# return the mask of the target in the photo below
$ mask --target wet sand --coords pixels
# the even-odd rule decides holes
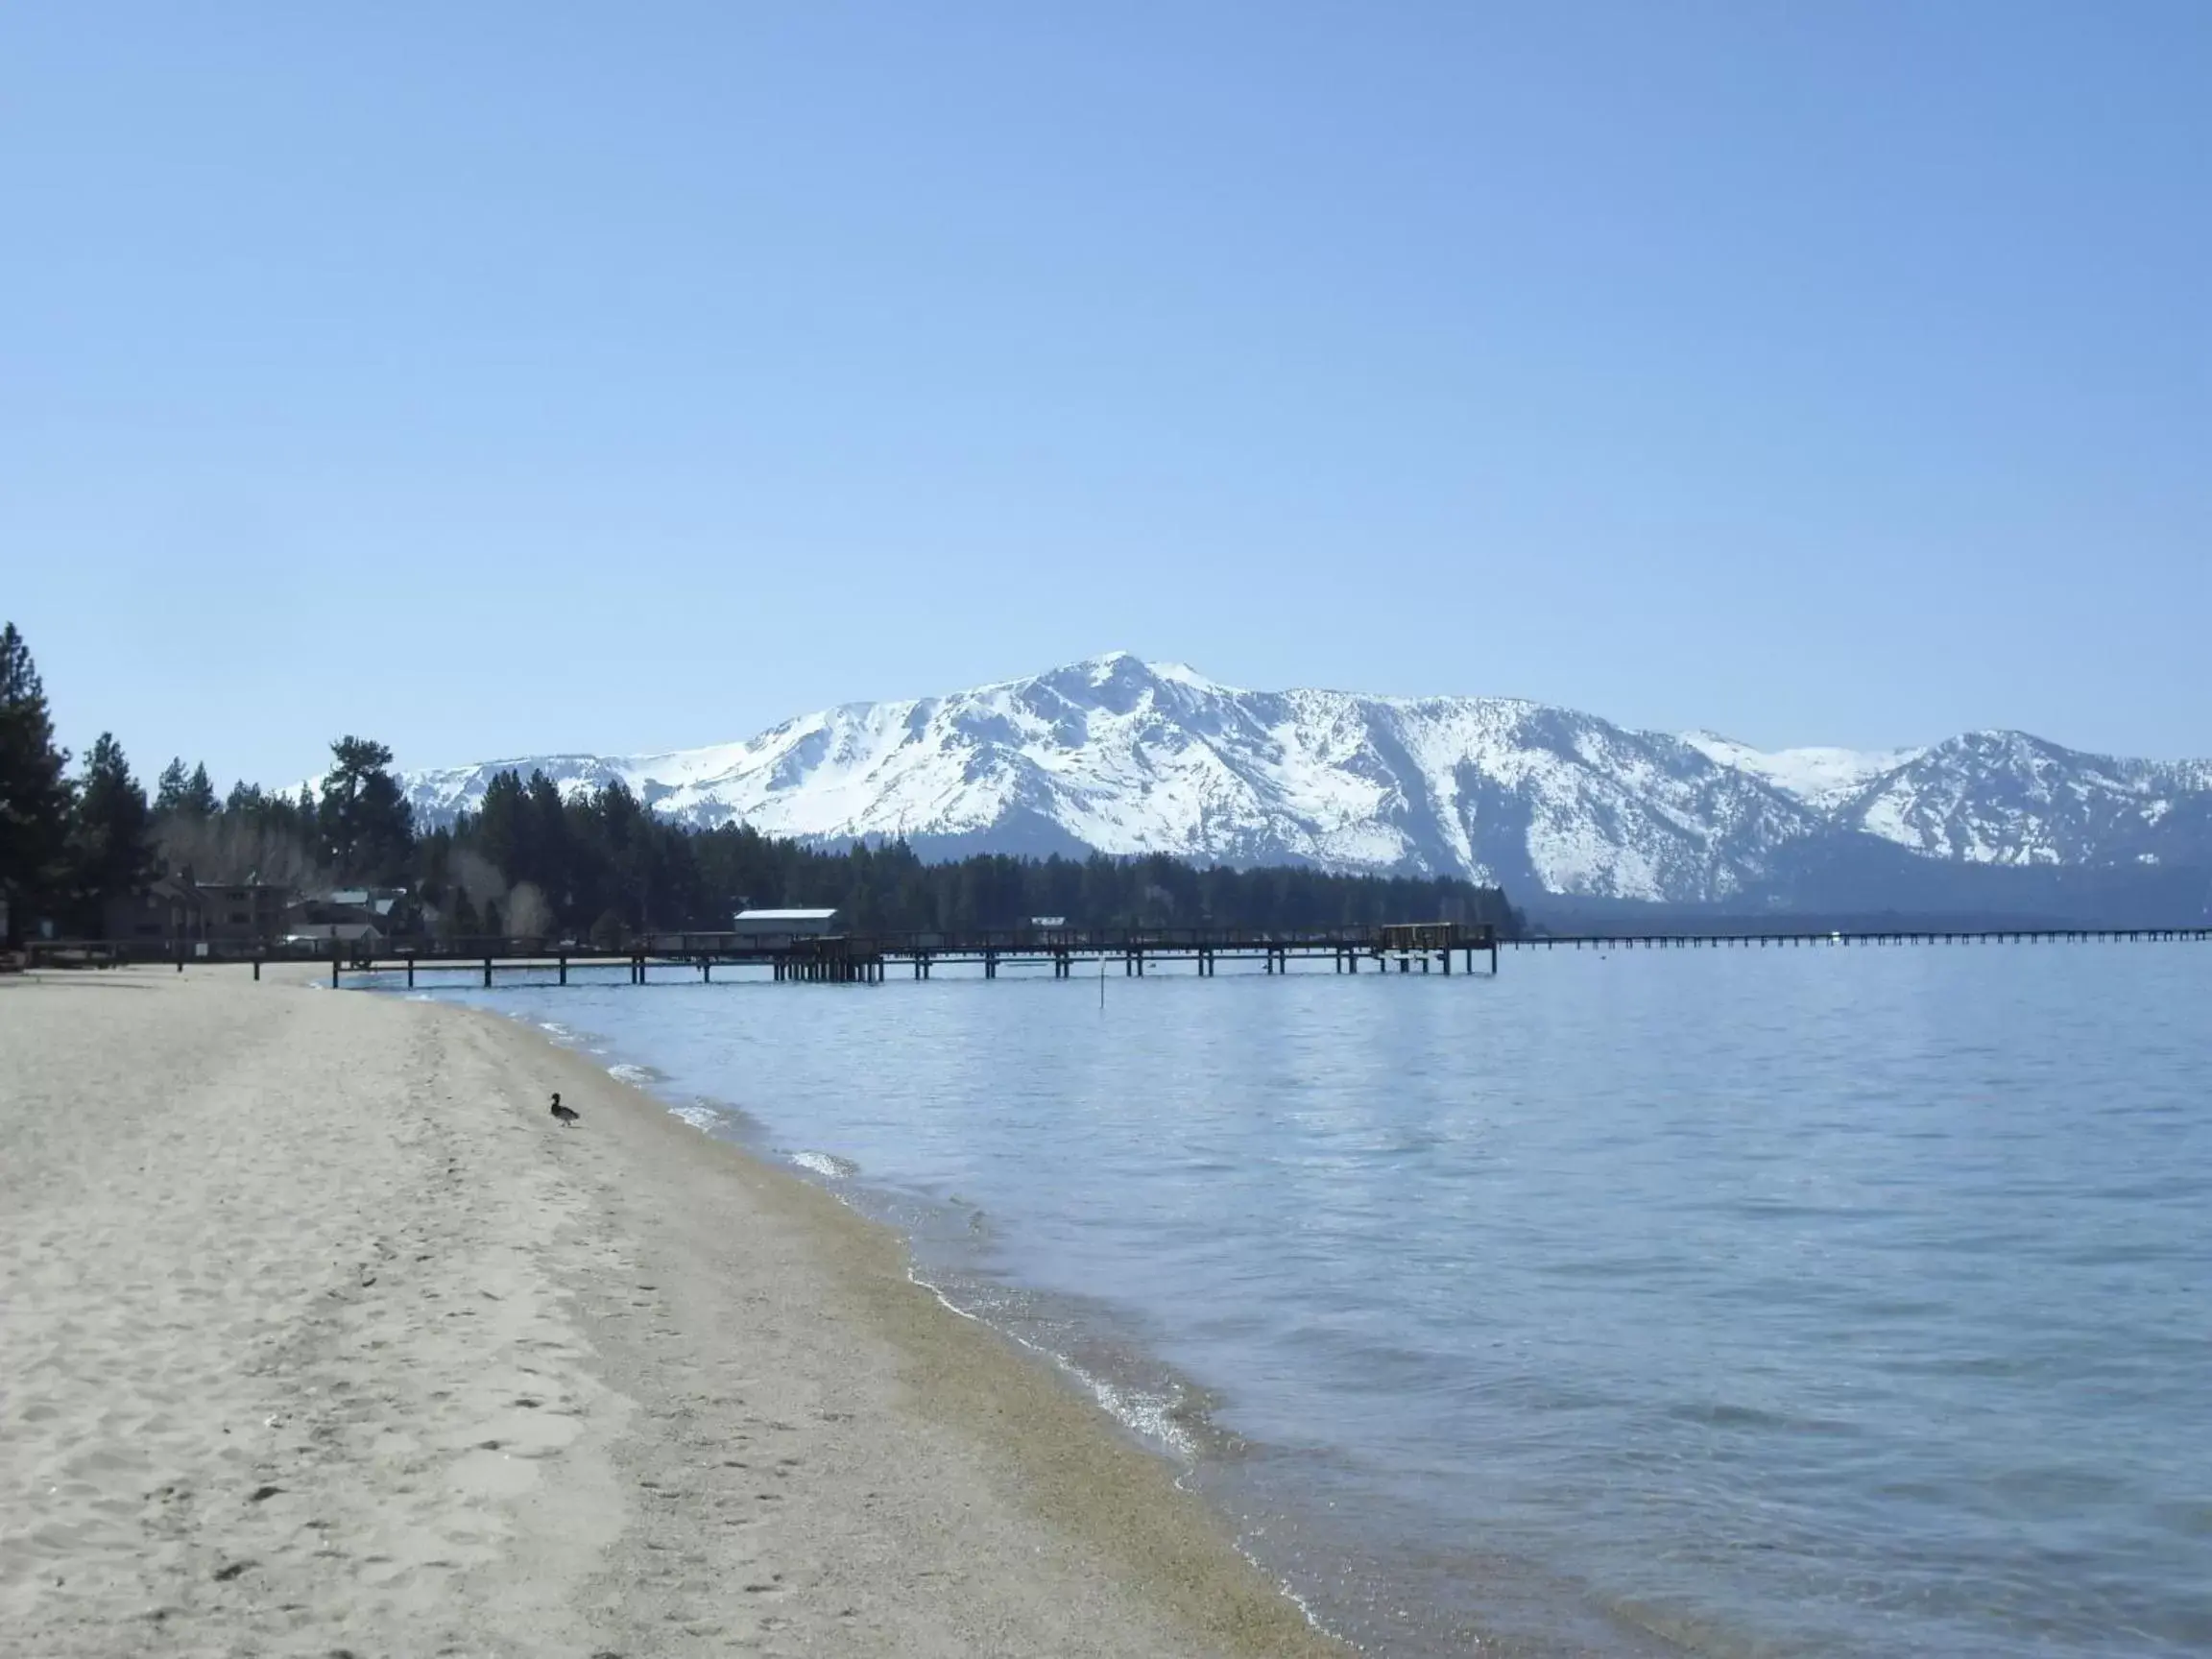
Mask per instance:
[[[467,1010],[210,971],[36,975],[0,985],[0,1618],[12,1649],[47,1655],[163,1653],[675,1655],[715,1653],[1333,1654],[1172,1475],[1050,1373],[909,1282],[899,1242],[816,1190],[680,1122],[658,1104],[517,1025]],[[554,1088],[584,1118],[565,1131],[545,1112]]]

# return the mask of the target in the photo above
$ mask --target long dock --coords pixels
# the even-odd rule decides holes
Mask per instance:
[[[710,983],[717,968],[766,967],[776,982],[880,984],[895,974],[926,981],[943,966],[965,966],[993,980],[1008,968],[1048,969],[1054,978],[1087,977],[1094,971],[1140,978],[1166,964],[1190,964],[1199,977],[1214,977],[1221,961],[1257,964],[1263,974],[1288,974],[1292,962],[1330,961],[1338,974],[1382,973],[1473,973],[1479,955],[1495,975],[1500,939],[1494,927],[1442,923],[1327,930],[1257,932],[1205,929],[1133,928],[880,933],[769,938],[732,933],[682,932],[653,935],[618,951],[567,949],[517,950],[515,942],[460,941],[406,951],[355,950],[330,959],[334,986],[347,974],[403,974],[411,986],[419,974],[473,972],[490,987],[501,972],[552,973],[556,983],[566,984],[571,968],[627,967],[631,983],[650,983],[653,970],[685,969]]]
[[[778,983],[880,983],[895,974],[925,981],[946,966],[964,966],[995,980],[1006,969],[1047,969],[1056,979],[1112,972],[1138,978],[1167,964],[1190,964],[1200,977],[1214,977],[1222,962],[1256,964],[1263,974],[1287,974],[1293,962],[1330,961],[1336,973],[1474,973],[1479,956],[1496,974],[1500,937],[1493,926],[1434,923],[1315,930],[1264,932],[1194,928],[1007,929],[954,932],[887,932],[804,936],[689,931],[653,933],[611,950],[584,944],[480,938],[364,945],[348,941],[309,950],[234,943],[155,946],[149,943],[50,942],[34,948],[34,965],[95,965],[129,962],[186,965],[244,964],[258,977],[264,963],[326,963],[333,987],[349,975],[401,974],[411,987],[420,975],[469,974],[487,987],[522,972],[566,985],[572,970],[626,969],[631,984],[655,983],[654,971],[685,970],[710,983],[717,969],[764,967]]]
[[[943,966],[963,967],[992,980],[1008,969],[1048,970],[1054,978],[1090,977],[1098,972],[1138,978],[1169,964],[1190,965],[1201,978],[1214,976],[1223,961],[1258,966],[1264,975],[1328,960],[1335,973],[1475,973],[1479,957],[1495,976],[1501,950],[1729,950],[2212,942],[2212,926],[1822,930],[1721,933],[1597,932],[1503,937],[1490,926],[1433,923],[1300,931],[1135,928],[865,933],[805,938],[693,931],[655,933],[615,948],[489,938],[288,949],[256,943],[36,942],[28,950],[31,966],[138,964],[250,966],[256,979],[265,963],[325,964],[334,987],[348,976],[395,975],[413,987],[421,974],[445,985],[465,974],[486,988],[522,974],[567,985],[572,971],[624,969],[630,984],[667,983],[676,975],[711,983],[717,969],[765,968],[778,983],[875,984],[896,975],[926,981]]]
[[[1008,968],[1048,969],[1056,979],[1107,972],[1137,978],[1166,964],[1190,964],[1200,977],[1214,976],[1220,961],[1257,963],[1264,974],[1287,974],[1292,962],[1330,961],[1335,973],[1451,974],[1475,972],[1479,955],[1495,976],[1501,950],[1674,950],[2171,942],[2212,942],[2212,926],[2167,928],[2015,928],[1965,930],[1805,931],[1725,934],[1607,933],[1501,938],[1493,926],[1420,924],[1297,933],[1260,933],[1185,929],[1100,929],[1041,934],[1027,930],[835,936],[767,943],[732,934],[666,933],[618,952],[478,950],[477,942],[457,942],[453,948],[332,960],[332,975],[404,973],[411,987],[418,973],[470,972],[488,988],[499,973],[550,973],[564,985],[572,967],[626,967],[631,984],[649,984],[653,969],[694,972],[708,983],[718,967],[767,967],[776,981],[801,983],[881,983],[894,973],[926,981],[941,965],[963,965],[993,980]]]

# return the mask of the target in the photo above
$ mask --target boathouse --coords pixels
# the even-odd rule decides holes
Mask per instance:
[[[843,910],[833,907],[817,908],[776,908],[749,909],[738,912],[733,919],[733,930],[741,946],[756,949],[780,949],[798,941],[837,936],[845,930]]]

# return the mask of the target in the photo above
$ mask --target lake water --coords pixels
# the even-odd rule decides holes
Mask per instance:
[[[456,991],[636,1068],[694,1120],[801,1165],[913,1237],[919,1271],[952,1300],[1051,1354],[1235,1517],[1249,1550],[1330,1624],[1382,1653],[1503,1652],[2047,1655],[2212,1652],[2212,948],[2169,944],[1504,953],[1501,976],[1233,975],[1061,982],[1047,976],[839,987],[755,983]]]

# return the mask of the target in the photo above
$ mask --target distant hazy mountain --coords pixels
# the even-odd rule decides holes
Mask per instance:
[[[2075,872],[2212,867],[2212,762],[2161,763],[2083,754],[2009,731],[1968,733],[1923,749],[1877,753],[1815,748],[1764,753],[1714,734],[1640,733],[1570,709],[1495,698],[1407,699],[1314,690],[1253,692],[1219,685],[1186,668],[1117,653],[1026,679],[927,699],[845,706],[794,719],[743,743],[627,757],[533,756],[406,776],[416,809],[434,821],[474,805],[497,771],[541,769],[568,790],[620,780],[660,812],[708,826],[742,819],[768,833],[829,840],[903,836],[929,856],[974,851],[1168,853],[1200,860],[1310,863],[1337,869],[1452,875],[1503,882],[1513,895],[1800,907],[1836,902],[1844,886],[1871,902],[1903,882],[1941,908],[1947,869],[1960,873],[1959,902],[2017,906]],[[2039,872],[2034,878],[1967,878],[1968,870]]]

